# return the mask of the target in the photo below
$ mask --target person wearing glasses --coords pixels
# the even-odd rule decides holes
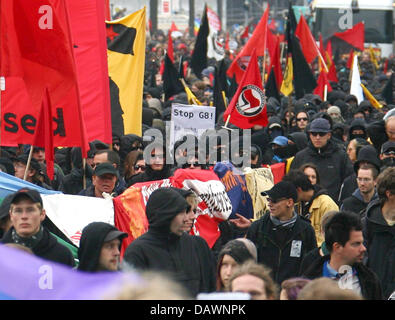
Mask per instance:
[[[304,132],[309,122],[309,117],[306,111],[299,111],[296,115],[296,127],[297,131],[302,132]]]
[[[132,177],[137,174],[144,172],[146,168],[145,162],[143,156],[143,152],[139,150],[133,150],[128,153],[125,159],[124,164],[124,177],[126,185],[129,185],[130,182]]]
[[[340,188],[345,178],[353,173],[353,166],[346,152],[331,140],[332,135],[330,122],[324,118],[317,118],[312,121],[308,130],[308,134],[310,140],[307,147],[297,153],[291,165],[291,169],[299,169],[304,163],[312,163],[316,165],[321,179],[321,186],[326,189],[333,200],[337,201]]]
[[[379,171],[373,164],[365,163],[360,165],[357,171],[357,183],[358,187],[351,196],[345,199],[341,207],[341,210],[351,211],[356,213],[361,214],[365,212],[366,208],[371,201],[377,199],[378,197],[376,190],[376,184],[377,178],[379,174]]]
[[[258,262],[263,264],[271,269],[274,281],[279,285],[285,280],[299,275],[300,264],[307,253],[317,247],[315,232],[309,221],[297,214],[294,208],[298,198],[296,187],[290,182],[286,181],[280,181],[269,190],[261,193],[263,196],[267,196],[267,200],[269,211],[264,214],[260,219],[253,222],[248,230],[246,238],[250,240],[256,245],[258,254]]]
[[[170,177],[171,173],[171,165],[166,163],[166,157],[167,153],[166,148],[164,145],[157,143],[153,143],[148,145],[144,151],[143,154],[146,166],[144,171],[131,177],[128,187],[136,183],[152,181],[166,179]]]

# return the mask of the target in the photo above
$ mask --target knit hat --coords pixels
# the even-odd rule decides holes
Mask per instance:
[[[354,170],[356,174],[358,172],[359,166],[361,162],[368,162],[374,165],[380,173],[380,160],[377,155],[376,149],[372,146],[371,145],[367,145],[367,146],[362,147],[358,154],[357,159],[357,160],[354,164]]]
[[[339,107],[335,106],[332,106],[328,108],[327,112],[329,115],[333,113],[335,113],[341,116],[341,111]]]

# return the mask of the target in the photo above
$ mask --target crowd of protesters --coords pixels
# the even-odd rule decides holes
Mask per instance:
[[[195,297],[200,293],[227,292],[245,292],[255,299],[388,299],[395,290],[395,120],[394,105],[382,96],[383,89],[392,78],[395,59],[381,59],[377,69],[367,53],[360,53],[361,81],[384,107],[376,110],[368,100],[360,102],[350,93],[349,74],[344,56],[337,57],[336,65],[339,83],[331,83],[333,91],[329,92],[325,101],[318,95],[307,94],[299,100],[292,96],[268,97],[266,108],[269,119],[268,127],[253,126],[251,141],[251,168],[255,169],[283,162],[288,164],[285,178],[261,195],[267,200],[268,210],[262,217],[254,221],[245,219],[244,224],[230,224],[233,232],[215,253],[201,237],[188,234],[196,218],[196,196],[192,191],[173,188],[161,188],[152,193],[146,205],[146,213],[149,223],[148,232],[131,243],[120,264],[120,245],[126,234],[105,223],[91,223],[83,230],[77,258],[65,249],[67,241],[46,216],[40,195],[35,191],[23,189],[4,200],[0,209],[2,243],[23,245],[40,257],[65,264],[85,272],[135,270],[164,272],[187,292],[180,297]],[[165,122],[170,120],[172,103],[188,104],[187,95],[181,92],[165,102],[160,68],[167,45],[166,33],[159,31],[147,39],[143,108],[143,136],[132,135],[114,136],[111,145],[98,141],[91,141],[85,166],[79,148],[56,148],[55,153],[55,173],[53,181],[46,176],[45,151],[34,146],[30,165],[26,171],[30,146],[1,147],[0,167],[2,171],[42,187],[69,194],[94,197],[116,197],[136,183],[169,178],[177,168],[211,170],[216,161],[229,159],[224,147],[218,142],[215,161],[210,158],[209,150],[197,150],[182,163],[178,160],[184,153],[177,154],[165,145],[157,145],[147,160],[142,151],[151,143],[142,138],[147,129],[155,128],[165,133]],[[216,60],[209,60],[209,66],[199,75],[194,75],[188,67],[184,79],[202,105],[213,105],[213,74]],[[184,64],[190,61],[194,40],[186,34],[174,39],[175,65],[183,58]],[[245,42],[234,32],[232,50],[226,50],[225,63],[229,64]],[[220,129],[224,122],[220,116],[216,125]],[[175,148],[187,140],[186,136],[175,144]],[[201,163],[198,152],[206,152]],[[228,126],[237,131],[237,125]],[[176,160],[168,164],[168,158]]]

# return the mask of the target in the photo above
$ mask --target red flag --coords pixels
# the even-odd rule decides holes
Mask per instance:
[[[244,30],[244,31],[240,37],[241,38],[248,38],[249,36],[249,25],[247,25]]]
[[[264,56],[267,44],[267,29],[269,10],[269,4],[253,33],[251,37],[246,44],[233,61],[228,69],[227,74],[231,79],[235,73],[236,77],[236,80],[239,84],[242,79],[244,72],[243,68],[245,68],[243,61],[244,60],[246,61],[251,54],[255,48],[257,56]]]
[[[252,53],[250,61],[236,92],[224,114],[224,121],[227,121],[229,116],[229,122],[242,129],[246,129],[251,128],[255,125],[259,125],[266,126],[268,122],[266,107],[265,102],[265,97],[263,92],[262,81],[257,59],[256,50],[254,49]]]
[[[275,19],[271,19],[271,21],[269,25],[268,26],[270,30],[275,31],[276,31],[276,24]]]
[[[174,22],[173,20],[170,28],[170,32],[176,31],[180,31],[179,30]]]
[[[359,22],[350,29],[345,30],[347,31],[341,32],[337,32],[332,36],[340,39],[346,42],[350,45],[362,51],[364,50],[365,35],[364,24],[363,22]]]
[[[347,61],[346,66],[349,70],[351,70],[353,62],[354,52],[354,51],[352,48],[349,54],[349,57]]]
[[[5,77],[5,90],[1,92],[1,144],[6,145],[15,145],[21,143],[32,144],[34,136],[34,129],[42,103],[44,90],[47,86],[53,107],[53,112],[57,126],[54,131],[54,146],[81,146],[85,156],[88,146],[86,139],[80,101],[80,96],[77,78],[67,9],[64,0],[40,0],[34,1],[12,0],[2,0],[0,4],[0,19],[2,29],[0,33],[1,66],[0,75]],[[100,8],[104,9],[102,2]]]
[[[45,93],[43,98],[42,105],[35,132],[33,143],[34,146],[41,147],[45,149],[45,157],[47,173],[48,177],[53,181],[54,173],[54,159],[53,126],[52,106],[51,105],[48,89],[45,87]]]
[[[105,14],[105,20],[110,21],[111,19],[110,1],[111,0],[104,0],[104,4],[105,6],[104,10]]]
[[[174,58],[173,43],[171,35],[172,31],[170,29],[168,32],[168,42],[167,53],[172,62],[173,64],[174,62]]]
[[[74,44],[74,50],[76,67],[80,93],[82,112],[88,141],[98,140],[110,144],[112,143],[112,133],[111,114],[110,91],[108,72],[107,53],[106,28],[103,22],[105,12],[102,7],[102,0],[93,0],[87,1],[71,0],[66,1],[70,19],[70,27]]]
[[[299,38],[302,50],[307,62],[310,63],[318,56],[318,48],[316,44],[315,40],[312,35],[309,27],[303,15],[301,15],[299,22],[295,31],[295,35]]]
[[[320,73],[319,77],[317,81],[317,86],[313,92],[315,94],[320,96],[323,101],[326,100],[325,97],[325,85],[326,87],[327,93],[332,91],[332,87],[331,87],[326,73],[324,69],[322,69]]]
[[[267,40],[271,64],[270,62],[270,65],[272,69],[273,67],[276,80],[277,87],[280,88],[283,81],[282,66],[281,67],[280,54],[280,41],[279,37],[272,34],[272,32],[268,31],[268,42]]]
[[[327,44],[326,52],[325,53],[327,64],[328,69],[329,71],[327,75],[328,76],[328,80],[335,82],[338,82],[337,73],[335,65],[332,58],[333,57],[332,50],[332,45],[330,40]]]

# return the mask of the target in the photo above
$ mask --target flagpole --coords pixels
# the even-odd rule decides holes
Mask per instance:
[[[227,103],[225,93],[223,90],[221,91],[223,100],[224,101],[225,109],[227,108]]]
[[[325,83],[324,90],[324,101],[328,100],[327,99],[327,86]]]
[[[326,73],[330,72],[329,71],[325,62],[319,50],[317,50],[318,52],[319,57],[325,69]]]
[[[23,180],[27,181],[26,180],[28,171],[29,171],[30,164],[32,156],[33,150],[33,144],[32,146],[31,144],[30,149],[27,162],[24,174],[24,176]]]
[[[81,159],[83,160],[83,189],[86,189],[86,158]]]

